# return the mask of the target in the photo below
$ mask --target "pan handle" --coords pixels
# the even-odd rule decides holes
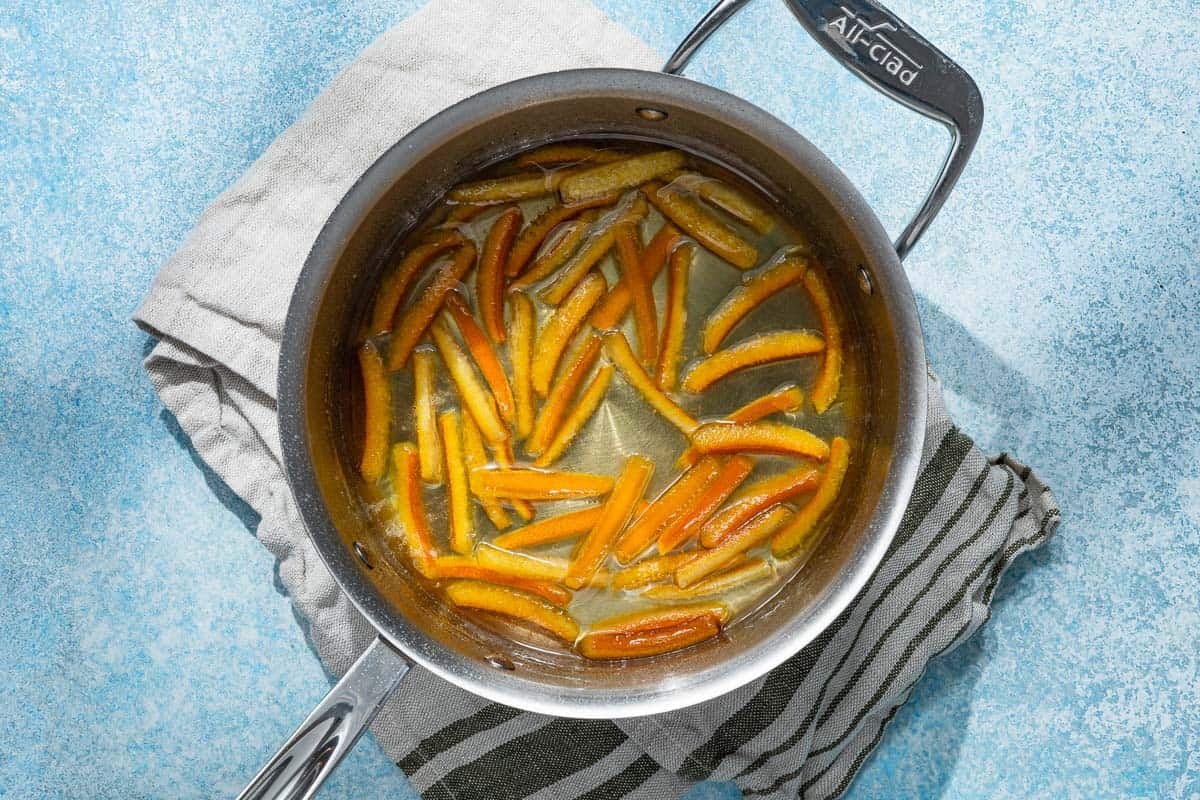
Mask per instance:
[[[957,64],[875,0],[784,0],[797,19],[824,49],[864,81],[898,102],[945,125],[952,134],[952,147],[933,186],[914,217],[894,243],[898,255],[902,260],[912,249],[941,208],[965,166],[979,136],[983,121],[983,100],[973,79]],[[708,38],[751,0],[720,0],[692,30],[664,65],[663,72],[678,74]]]
[[[366,728],[384,702],[412,666],[399,652],[377,637],[367,648],[281,748],[238,796],[238,800],[305,800],[312,797]]]

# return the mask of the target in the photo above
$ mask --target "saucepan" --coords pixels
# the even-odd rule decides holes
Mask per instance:
[[[612,718],[662,713],[719,696],[763,675],[810,643],[847,607],[877,567],[897,530],[917,475],[926,422],[926,379],[923,341],[913,297],[900,263],[940,209],[970,155],[981,127],[983,110],[977,86],[962,69],[885,8],[870,0],[785,0],[797,19],[828,52],[874,88],[950,128],[953,144],[933,189],[894,244],[845,175],[796,131],[747,101],[677,75],[703,42],[749,0],[726,0],[716,5],[679,47],[662,72],[594,68],[539,75],[486,90],[443,111],[406,135],[365,172],[332,213],[311,250],[292,299],[282,342],[278,405],[286,474],[308,533],[337,583],[379,635],[241,797],[310,797],[414,663],[486,699],[531,711],[575,718]],[[799,575],[718,638],[684,650],[615,664],[530,649],[457,617],[389,560],[356,484],[355,462],[346,438],[355,333],[392,245],[454,184],[521,150],[546,142],[577,137],[624,137],[670,144],[729,166],[819,233],[818,247],[852,325],[847,339],[856,342],[862,373],[859,475],[838,525]]]

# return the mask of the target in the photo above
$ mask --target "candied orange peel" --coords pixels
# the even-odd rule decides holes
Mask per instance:
[[[756,308],[772,296],[789,287],[801,285],[808,270],[807,259],[794,255],[785,257],[776,263],[746,278],[727,295],[707,317],[702,335],[702,345],[704,353],[713,354],[732,330]]]
[[[691,236],[705,248],[730,264],[741,269],[750,269],[758,263],[757,249],[695,200],[683,193],[663,186],[656,182],[651,182],[642,188],[643,193],[656,208],[673,223]]]
[[[649,626],[645,628],[618,632],[592,631],[585,633],[577,643],[577,649],[585,657],[596,660],[618,660],[658,655],[683,649],[715,637],[721,632],[721,624],[712,616],[699,616],[692,619],[665,626]]]
[[[814,331],[777,331],[755,335],[732,346],[718,351],[693,365],[683,379],[682,386],[685,391],[696,393],[703,392],[714,383],[736,372],[769,363],[819,354],[824,350],[825,340]]]
[[[509,353],[512,366],[512,389],[514,397],[516,430],[519,438],[524,439],[532,433],[534,416],[532,381],[532,358],[536,321],[535,310],[531,301],[524,293],[510,293],[511,322],[510,327]]]
[[[452,230],[439,230],[430,234],[428,238],[404,255],[398,264],[382,281],[373,306],[369,333],[373,336],[391,332],[396,312],[417,277],[437,256],[463,244],[466,240],[459,232]]]
[[[831,443],[829,459],[817,489],[808,503],[798,511],[792,521],[775,535],[772,541],[772,551],[778,558],[793,554],[807,544],[822,517],[837,499],[849,465],[850,450],[848,441],[842,437],[835,437]]]
[[[456,288],[475,262],[476,250],[473,244],[466,242],[455,251],[452,261],[439,269],[417,299],[404,314],[394,332],[388,355],[388,366],[392,371],[401,368],[408,362],[409,356],[431,325],[441,309],[447,294]]]
[[[686,156],[679,150],[665,150],[632,156],[606,164],[582,169],[564,178],[558,186],[559,197],[566,203],[577,202],[639,186],[648,181],[680,168],[686,161]]]
[[[694,250],[690,245],[677,248],[671,255],[668,273],[666,311],[655,377],[658,385],[663,391],[675,391],[678,380],[679,365],[682,354],[687,317],[686,304],[690,271]]]
[[[658,344],[657,315],[651,286],[643,269],[640,251],[640,237],[636,223],[625,222],[614,226],[615,244],[622,278],[629,287],[640,356],[644,364],[652,364],[656,361]]]
[[[491,442],[501,442],[508,438],[508,433],[499,415],[495,401],[490,391],[480,382],[470,361],[457,342],[444,319],[439,319],[430,326],[430,333],[463,403],[487,440]]]
[[[363,427],[364,431],[360,469],[360,473],[365,481],[376,482],[382,478],[387,469],[388,451],[390,436],[390,415],[391,395],[390,386],[382,359],[372,344],[366,342],[357,349],[365,399]]]
[[[674,601],[689,600],[726,595],[749,584],[766,580],[775,577],[775,567],[765,558],[755,558],[740,562],[728,569],[684,588],[674,585],[665,585],[653,586],[643,592],[643,596],[651,599]]]
[[[803,403],[804,394],[795,384],[787,384],[751,401],[728,415],[727,421],[735,423],[749,423],[756,422],[774,413],[799,411]],[[700,454],[694,446],[690,446],[678,458],[676,464],[679,468],[690,466],[700,458]]]
[[[642,396],[651,407],[676,427],[685,433],[689,433],[697,427],[698,422],[659,388],[640,363],[623,334],[618,331],[608,331],[602,335],[605,352],[610,361],[620,370],[626,379]]]
[[[449,539],[450,549],[457,553],[470,553],[474,545],[474,530],[468,474],[464,454],[459,413],[454,410],[447,410],[438,415],[438,425],[445,456],[445,477],[447,492],[450,527]]]
[[[660,533],[690,508],[702,493],[717,477],[721,470],[721,462],[715,458],[705,458],[682,474],[665,489],[639,514],[620,536],[613,551],[619,563],[628,564],[640,555],[653,543]]]
[[[823,361],[818,373],[811,395],[814,408],[818,414],[823,414],[832,404],[839,393],[843,359],[841,330],[834,313],[828,284],[820,272],[815,269],[810,269],[804,278],[804,284],[816,309],[822,325],[826,345]]]
[[[392,447],[393,491],[393,505],[402,531],[407,553],[415,568],[426,577],[435,577],[435,564],[437,553],[424,509],[421,493],[419,457],[416,446],[409,442],[401,442]]]
[[[814,466],[803,464],[786,471],[746,486],[733,496],[728,506],[713,517],[700,534],[701,545],[709,548],[717,546],[735,530],[752,517],[770,507],[787,501],[802,493],[813,490],[818,485],[818,473]]]
[[[513,242],[522,224],[523,215],[519,207],[514,207],[506,210],[494,221],[484,241],[476,272],[476,297],[482,326],[494,343],[499,344],[504,342],[506,337],[503,306],[504,292],[504,272]]]
[[[605,279],[600,273],[590,273],[580,282],[560,306],[553,313],[538,336],[532,370],[532,382],[534,391],[543,398],[547,395],[552,378],[564,351],[604,293],[607,287]]]
[[[610,365],[604,365],[597,372],[553,436],[548,446],[535,458],[534,467],[546,467],[558,460],[599,408],[604,398],[612,379],[614,368]]]
[[[703,525],[741,484],[749,475],[754,468],[754,461],[748,457],[737,455],[725,460],[717,475],[694,500],[687,510],[662,531],[658,540],[658,553],[663,554],[671,552],[698,534]]]
[[[513,550],[555,543],[578,537],[587,532],[594,526],[602,511],[604,506],[591,506],[537,521],[505,533],[493,539],[493,544],[498,547]]]
[[[589,334],[579,347],[558,379],[552,386],[535,420],[532,433],[525,444],[526,453],[538,457],[551,443],[556,433],[561,430],[562,421],[569,405],[594,366],[599,356],[601,345],[599,338]]]
[[[472,489],[477,495],[500,498],[509,498],[540,501],[590,498],[608,494],[613,487],[613,478],[607,475],[518,468],[486,468],[471,470],[470,477]]]
[[[551,235],[561,225],[575,219],[588,210],[600,206],[615,203],[618,198],[613,196],[596,198],[584,203],[569,205],[554,205],[543,212],[521,231],[512,245],[505,268],[505,276],[512,278],[521,275],[531,260]]]
[[[716,547],[702,551],[678,567],[675,573],[675,579],[678,586],[685,588],[732,564],[736,559],[748,550],[766,541],[791,517],[792,512],[784,506],[776,505],[748,519]]]
[[[472,580],[454,580],[445,587],[446,595],[455,606],[491,612],[515,618],[535,625],[551,633],[565,642],[572,643],[578,638],[580,631],[578,623],[565,610],[535,595],[511,587]]]
[[[434,398],[436,355],[433,349],[421,346],[413,354],[414,413],[417,444],[420,460],[421,479],[427,483],[438,484],[443,480],[442,464],[443,450],[438,431],[437,414]]]
[[[501,418],[508,423],[514,422],[517,417],[513,392],[506,372],[490,339],[486,335],[476,322],[461,294],[456,291],[447,296],[446,306],[468,350],[491,392]]]
[[[744,424],[721,422],[703,424],[691,434],[691,441],[700,453],[765,453],[812,458],[822,460],[829,456],[829,444],[807,430],[784,424],[761,422]]]
[[[468,485],[470,485],[469,476],[473,470],[486,467],[489,461],[483,437],[470,413],[463,415],[461,422],[461,431],[463,439],[464,457],[468,471]],[[503,530],[511,526],[512,521],[501,502],[494,498],[476,496],[487,517],[496,529]]]
[[[654,469],[653,462],[644,457],[635,455],[628,458],[594,527],[580,543],[572,557],[565,581],[568,587],[579,588],[586,584],[596,573],[609,554],[614,539],[627,523],[641,500]]]

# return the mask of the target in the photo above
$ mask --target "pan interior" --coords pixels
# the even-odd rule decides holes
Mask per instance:
[[[289,315],[280,386],[285,458],[306,524],[323,557],[356,604],[389,639],[434,671],[472,691],[522,708],[571,716],[627,716],[661,711],[707,699],[751,680],[803,646],[828,625],[873,569],[891,537],[912,482],[924,420],[920,343],[907,328],[915,324],[908,289],[880,227],[841,175],[799,136],[760,110],[714,90],[677,78],[650,73],[593,70],[527,79],[472,98],[431,120],[382,157],[339,206],[312,252]],[[517,152],[550,141],[578,138],[637,139],[682,148],[727,167],[777,201],[785,218],[800,221],[829,272],[847,329],[847,394],[843,397],[856,460],[832,527],[806,566],[767,600],[730,627],[724,637],[680,652],[619,663],[591,662],[540,642],[515,643],[490,626],[465,623],[424,588],[386,548],[355,475],[355,448],[344,434],[354,428],[356,390],[352,369],[355,334],[392,249],[450,186]],[[692,281],[704,287],[704,272],[698,269]]]

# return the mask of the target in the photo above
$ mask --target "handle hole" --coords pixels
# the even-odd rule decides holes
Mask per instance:
[[[648,121],[662,121],[668,118],[668,113],[659,109],[648,107],[640,107],[635,111],[639,116]]]

